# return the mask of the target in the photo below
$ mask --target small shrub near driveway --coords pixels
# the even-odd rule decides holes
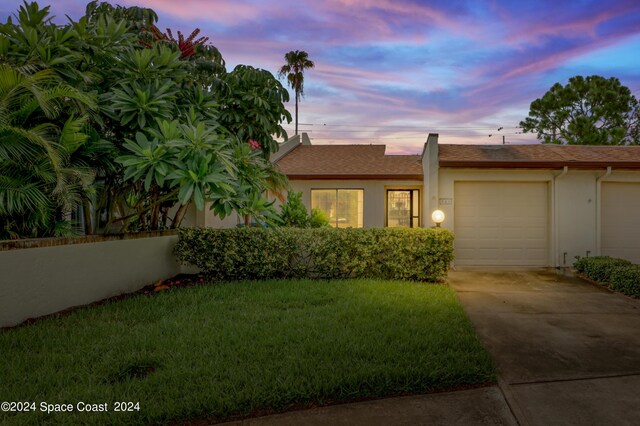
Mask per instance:
[[[600,283],[615,291],[631,296],[640,297],[640,265],[633,264],[627,260],[602,256],[597,257],[583,258],[578,259],[574,264],[575,270],[589,279]]]
[[[140,296],[109,304],[81,309],[67,316],[46,318],[39,322],[0,333],[0,401],[44,401],[51,404],[109,403],[109,412],[86,413],[0,412],[0,425],[75,424],[182,424],[194,419],[209,419],[204,424],[260,413],[269,413],[336,402],[485,384],[495,380],[491,358],[481,344],[451,287],[412,282],[372,280],[335,280],[321,283],[309,280],[280,280],[276,281],[220,283],[166,291],[152,297]],[[139,402],[139,411],[113,412],[114,402]]]
[[[307,229],[285,228],[240,228],[230,229],[189,228],[179,230],[179,241],[175,249],[176,256],[181,262],[197,266],[211,278],[217,280],[264,279],[279,278],[370,278],[402,279],[433,282],[445,279],[450,263],[453,259],[453,234],[445,229],[343,229],[327,228]]]
[[[640,265],[626,265],[615,267],[611,272],[609,286],[611,289],[630,296],[640,297]]]
[[[589,279],[600,282],[605,283],[609,282],[611,273],[614,268],[620,266],[626,266],[631,265],[631,262],[623,259],[613,258],[606,256],[597,256],[593,257],[588,257],[580,258],[573,264],[576,271],[588,277]]]

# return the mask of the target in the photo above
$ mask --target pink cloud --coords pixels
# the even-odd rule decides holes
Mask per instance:
[[[513,79],[539,75],[543,73],[560,67],[569,60],[594,50],[614,44],[622,39],[626,38],[626,35],[620,35],[607,39],[596,41],[590,44],[582,44],[568,49],[553,53],[539,53],[538,57],[528,62],[523,61],[521,57],[514,57],[509,60],[503,62],[500,66],[504,71],[500,73],[489,81],[476,87],[468,92],[469,97],[475,97],[484,98],[490,94],[495,94],[496,89],[504,86],[505,82]],[[494,70],[496,66],[475,70],[478,75]]]
[[[436,28],[441,28],[455,31],[458,35],[477,36],[480,31],[480,27],[476,25],[467,25],[460,16],[447,11],[441,10],[423,3],[417,4],[394,0],[330,0],[325,2],[319,2],[320,5],[324,5],[323,10],[338,10],[346,14],[356,15],[358,21],[363,19],[376,24],[376,29],[382,31],[386,36],[393,35],[394,29],[390,27],[389,23],[402,23],[395,20],[398,16],[411,23],[409,27],[415,27],[417,31],[426,31]],[[425,38],[417,38],[416,41],[423,42]],[[418,22],[424,23],[421,25],[414,25]],[[373,11],[381,11],[376,13]]]

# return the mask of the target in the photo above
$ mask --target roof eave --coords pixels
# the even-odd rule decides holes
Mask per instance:
[[[423,181],[423,174],[374,174],[325,174],[321,175],[305,174],[287,174],[288,180],[406,180]]]
[[[611,167],[617,169],[640,169],[640,162],[626,162],[616,161],[612,162],[592,161],[582,161],[578,162],[574,161],[476,161],[440,160],[440,167],[459,168],[515,168],[538,169],[554,169],[566,167],[577,169],[597,169]]]

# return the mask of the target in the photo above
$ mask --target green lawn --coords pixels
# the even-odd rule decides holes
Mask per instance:
[[[0,333],[0,401],[35,401],[37,413],[0,413],[0,423],[156,423],[203,418],[218,420],[320,404],[403,393],[416,393],[493,381],[496,375],[489,355],[481,345],[452,290],[448,286],[408,282],[364,280],[332,281],[277,281],[233,283],[174,289],[152,297],[140,296],[100,306],[81,309],[66,317],[46,319],[31,325]],[[74,413],[40,413],[41,402],[53,404],[72,403]],[[107,403],[109,413],[77,412],[77,402],[96,404]],[[139,411],[125,413],[112,411],[116,401],[139,402]]]

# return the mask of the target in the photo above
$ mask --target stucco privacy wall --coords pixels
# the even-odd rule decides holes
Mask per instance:
[[[13,326],[27,319],[54,313],[74,306],[83,305],[128,292],[132,292],[161,279],[165,279],[180,273],[180,267],[173,255],[172,251],[178,239],[177,235],[162,236],[54,246],[0,251],[0,327]]]
[[[197,226],[201,226],[215,228],[234,228],[238,226],[238,224],[244,224],[244,219],[234,212],[230,215],[222,219],[214,215],[213,211],[209,210],[209,205],[205,205],[205,214],[201,215]]]
[[[311,189],[364,189],[363,208],[363,225],[365,228],[380,227],[385,227],[385,211],[386,189],[418,189],[422,190],[422,181],[390,180],[294,180],[290,181],[293,191],[302,191],[302,200],[307,209],[311,210]],[[425,217],[424,212],[421,212],[421,226],[424,226]]]

